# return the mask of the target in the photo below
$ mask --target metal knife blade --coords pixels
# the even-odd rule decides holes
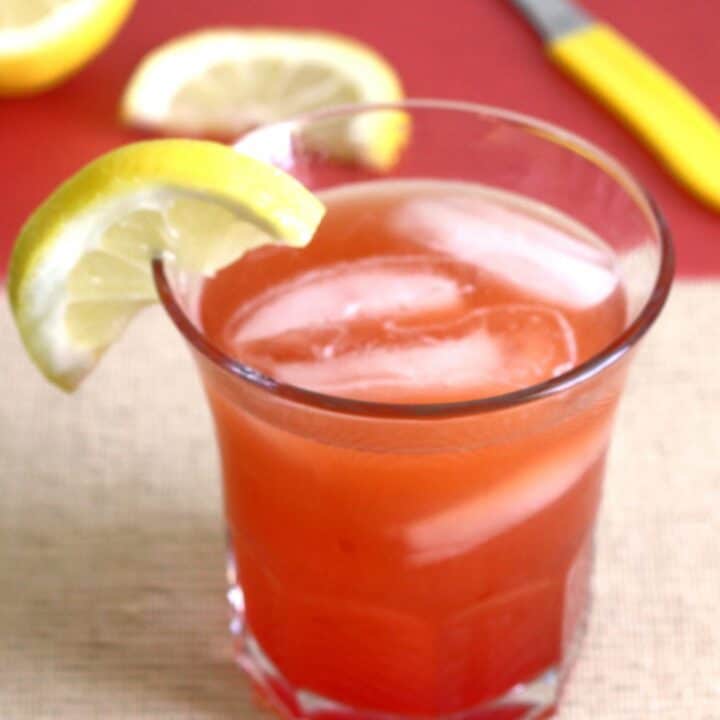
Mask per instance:
[[[532,24],[546,41],[554,40],[561,36],[591,24],[594,20],[589,14],[569,0],[510,0]]]

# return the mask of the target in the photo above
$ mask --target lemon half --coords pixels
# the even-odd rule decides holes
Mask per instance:
[[[2,0],[0,12],[0,94],[10,95],[34,92],[53,86],[81,67],[105,47],[114,36],[134,5],[134,0]]]
[[[122,112],[127,123],[166,132],[215,137],[235,137],[248,129],[315,110],[351,103],[387,103],[403,99],[401,81],[391,65],[373,49],[347,37],[321,32],[261,29],[215,29],[190,34],[171,41],[150,53],[136,69],[124,93]],[[336,133],[323,133],[332,145],[325,148],[333,155],[352,158],[382,169],[392,165],[407,136],[406,118],[401,112],[375,113],[347,126],[339,141]]]

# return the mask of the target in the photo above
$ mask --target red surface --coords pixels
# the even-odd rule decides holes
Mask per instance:
[[[202,27],[223,24],[247,25],[260,24],[327,28],[353,35],[377,47],[400,71],[409,95],[463,99],[503,106],[547,119],[584,135],[617,156],[645,183],[666,213],[678,247],[680,273],[700,275],[720,274],[720,215],[703,207],[670,179],[632,135],[545,60],[539,40],[507,0],[414,0],[410,4],[396,0],[318,0],[294,4],[282,0],[140,0],[133,16],[112,45],[97,60],[62,87],[39,97],[0,101],[0,145],[2,209],[0,216],[0,270],[4,266],[8,249],[23,220],[53,187],[93,157],[138,135],[119,126],[116,107],[124,85],[142,54],[173,35]],[[716,41],[720,7],[707,0],[642,0],[584,0],[585,7],[610,22],[669,69],[720,116],[717,70],[720,65],[720,44]]]

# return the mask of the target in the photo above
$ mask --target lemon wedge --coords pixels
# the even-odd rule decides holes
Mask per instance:
[[[306,112],[349,103],[389,103],[403,99],[402,83],[392,67],[372,48],[345,37],[328,33],[291,30],[252,29],[217,29],[198,32],[175,39],[151,52],[138,66],[127,86],[122,103],[122,115],[129,124],[175,133],[215,137],[235,137],[249,128],[288,118]],[[372,113],[345,126],[340,138],[336,128],[327,127],[323,134],[327,150],[335,156],[350,157],[381,169],[391,167],[407,136],[406,117],[400,112]]]
[[[140,309],[157,300],[150,263],[154,257],[172,258],[180,268],[209,275],[237,259],[248,250],[270,242],[299,246],[308,243],[325,210],[321,203],[294,179],[271,166],[213,142],[194,140],[156,140],[131,144],[100,157],[59,187],[29,219],[17,239],[11,258],[8,287],[13,314],[26,349],[46,378],[70,391],[91,371],[100,357]]]
[[[30,93],[53,86],[84,65],[111,41],[134,5],[134,0],[3,0],[0,12],[0,94],[7,95]]]

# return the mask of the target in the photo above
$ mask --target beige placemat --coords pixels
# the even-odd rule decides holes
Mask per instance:
[[[226,630],[219,488],[209,420],[186,348],[158,309],[147,312],[75,397],[66,397],[44,383],[23,357],[3,298],[0,307],[0,720],[168,718],[175,720],[255,719],[267,716],[253,708],[249,688],[232,663]],[[594,610],[590,632],[560,715],[563,720],[720,720],[720,381],[720,284],[678,285],[666,314],[639,354],[619,422],[601,524]]]

